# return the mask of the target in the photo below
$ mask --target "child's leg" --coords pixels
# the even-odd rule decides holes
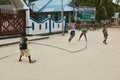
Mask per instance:
[[[107,36],[105,34],[104,37],[103,43],[106,44],[107,44],[106,39],[107,41]]]
[[[83,34],[82,32],[79,38],[79,40],[80,40]]]
[[[105,36],[104,39],[103,43],[107,44],[106,39],[107,41],[107,36]]]
[[[22,59],[21,59],[23,55],[23,51],[21,49],[20,52],[20,56],[19,61],[22,61]]]
[[[29,57],[28,55],[29,62],[31,63],[35,63],[36,61],[37,60],[32,60],[30,55]]]
[[[72,40],[75,35],[75,31],[71,31],[70,35],[71,35],[69,39],[69,42]]]
[[[85,32],[84,35],[85,39],[87,42],[87,37]]]
[[[20,61],[22,61],[22,58],[21,60],[22,56],[21,54],[19,60]]]
[[[28,57],[30,63],[32,63],[36,62],[36,60],[32,60],[28,49],[24,50],[24,55]]]
[[[70,36],[69,40],[68,41],[70,42],[72,40],[73,36]]]

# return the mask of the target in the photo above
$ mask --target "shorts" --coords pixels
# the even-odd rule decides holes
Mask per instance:
[[[70,34],[71,36],[75,36],[75,31],[71,31]]]
[[[26,57],[30,56],[29,51],[30,50],[26,49],[24,50],[20,50],[22,56],[26,56]]]

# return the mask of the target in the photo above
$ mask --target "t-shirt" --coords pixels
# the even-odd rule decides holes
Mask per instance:
[[[21,38],[20,41],[20,45],[19,43],[20,50],[24,50],[27,49],[28,41],[28,39],[26,38]]]
[[[83,31],[81,32],[85,33],[89,30],[85,27],[84,27],[80,29]]]
[[[75,31],[76,23],[71,23],[71,31]]]
[[[107,30],[106,28],[103,28],[103,31],[104,35],[108,35]]]
[[[24,41],[23,40],[20,44],[20,50],[24,50],[27,49],[27,43]]]

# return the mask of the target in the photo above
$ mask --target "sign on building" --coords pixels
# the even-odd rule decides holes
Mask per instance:
[[[95,21],[96,8],[94,7],[81,7],[77,9],[76,14],[76,20],[79,21]]]

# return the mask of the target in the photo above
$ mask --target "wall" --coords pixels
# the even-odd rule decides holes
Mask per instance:
[[[41,21],[42,20],[36,20],[31,17],[29,20],[29,26],[26,26],[26,33],[29,35],[36,35],[45,34],[49,34],[58,32],[62,32],[62,21],[61,20],[57,21],[52,20],[50,16],[47,17],[49,18],[45,18],[45,19]],[[64,24],[63,28],[64,26],[64,31],[66,31],[66,19],[64,18],[63,24]]]

